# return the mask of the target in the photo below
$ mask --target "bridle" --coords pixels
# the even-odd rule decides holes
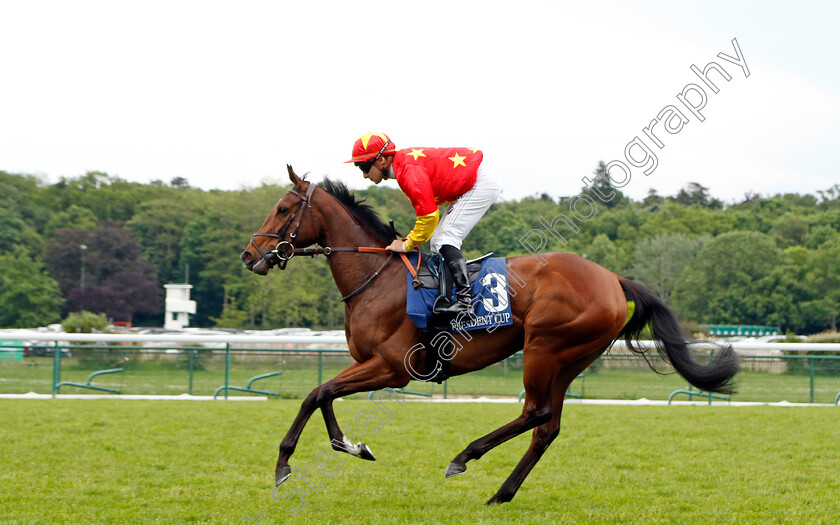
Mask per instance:
[[[288,192],[300,198],[300,202],[292,215],[279,230],[276,234],[256,233],[252,235],[251,242],[255,247],[263,260],[271,267],[277,265],[279,269],[284,270],[288,261],[296,254],[302,254],[301,249],[296,249],[293,244],[302,223],[304,213],[307,209],[311,209],[311,198],[316,186],[311,182],[303,196],[293,188]],[[267,237],[277,239],[279,243],[270,251],[266,254],[255,241],[255,237]],[[285,241],[286,233],[293,221],[296,221],[292,232],[289,236],[289,240]],[[318,231],[314,213],[310,211],[310,215],[313,223],[314,231]],[[332,250],[323,253],[328,255]]]
[[[317,246],[313,248],[295,248],[293,244],[302,223],[305,211],[312,208],[311,199],[317,184],[310,182],[303,196],[293,188],[288,192],[299,198],[300,202],[294,212],[276,234],[256,233],[252,235],[251,242],[257,250],[260,256],[269,267],[277,266],[280,270],[284,270],[288,261],[296,255],[304,255],[312,257],[319,255],[328,255],[337,252],[376,253],[389,255],[382,264],[359,288],[340,299],[344,302],[361,293],[376,280],[388,264],[395,253],[384,248],[376,247],[344,247],[334,248]],[[418,247],[418,255],[417,268],[413,267],[404,252],[399,254],[413,276],[415,281],[414,286],[418,287],[417,273],[421,264],[422,255]],[[267,237],[279,240],[277,245],[267,253],[263,251],[255,241],[255,237]],[[317,224],[314,212],[310,211],[314,231],[318,232]],[[289,235],[289,240],[285,241],[286,233],[293,221],[295,221],[294,229]]]

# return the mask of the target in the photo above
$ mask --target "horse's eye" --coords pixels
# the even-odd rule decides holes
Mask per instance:
[[[289,212],[289,208],[281,206],[277,208],[277,215],[285,215]]]

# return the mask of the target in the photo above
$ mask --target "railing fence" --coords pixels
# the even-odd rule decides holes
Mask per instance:
[[[65,334],[22,332],[1,332],[0,350],[5,348],[15,361],[0,361],[0,380],[0,394],[9,389],[47,388],[54,396],[69,387],[111,392],[148,393],[159,389],[193,395],[195,389],[227,398],[230,391],[299,398],[352,362],[343,336],[280,336],[163,334],[153,335],[123,334]],[[810,401],[840,398],[840,344],[732,342],[741,355],[744,371],[738,378],[745,386],[742,398]],[[627,351],[623,341],[618,341],[607,354],[588,370],[586,381],[587,397],[631,397],[665,398],[688,385],[677,376],[639,381],[638,372],[649,370],[643,358]],[[449,397],[485,395],[490,396],[516,396],[521,389],[522,354],[518,353],[498,364],[481,371],[451,379],[442,385],[419,383],[410,388],[426,395]],[[51,357],[52,375],[48,387],[39,374],[46,364],[44,357]],[[45,356],[16,359],[28,349],[36,350]],[[654,359],[654,365],[667,372],[668,367]],[[804,375],[809,379],[807,391],[802,384]],[[704,347],[701,343],[695,352],[702,356]],[[62,370],[71,377],[62,382]],[[271,381],[272,391],[262,386]],[[642,342],[643,346],[652,347],[652,342]],[[25,367],[40,367],[36,372]]]

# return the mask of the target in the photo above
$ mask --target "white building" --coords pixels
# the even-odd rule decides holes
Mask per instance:
[[[178,330],[182,329],[189,325],[189,314],[195,314],[196,310],[196,302],[190,299],[190,291],[193,285],[185,284],[168,284],[163,286],[166,290],[164,328]]]

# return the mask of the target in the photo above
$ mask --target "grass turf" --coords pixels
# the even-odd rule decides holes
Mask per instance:
[[[261,515],[260,523],[800,523],[833,523],[840,512],[836,495],[840,490],[837,408],[568,406],[560,434],[509,505],[483,506],[505,480],[529,444],[530,432],[502,445],[469,465],[465,475],[444,480],[444,467],[466,444],[518,416],[521,405],[389,403],[390,419],[372,401],[354,400],[335,403],[338,421],[370,445],[378,459],[373,464],[341,453],[327,468],[341,468],[330,478],[316,472],[316,457],[329,445],[320,413],[312,416],[291,463],[298,470],[276,495],[306,488],[298,473],[305,468],[318,491],[307,489],[307,503],[292,517],[286,513],[301,502],[297,496],[281,503],[270,497],[277,446],[298,409],[299,401],[280,400],[250,403],[216,403],[97,400],[0,400],[0,457],[4,458],[0,475],[0,523],[245,523],[244,517]],[[352,421],[366,409],[378,414],[366,428],[381,426],[375,435],[363,437]]]

